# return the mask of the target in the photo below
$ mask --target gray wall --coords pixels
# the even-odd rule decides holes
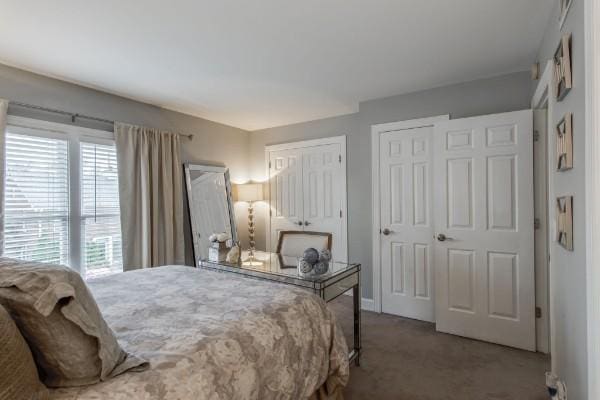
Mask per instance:
[[[102,118],[174,131],[194,135],[192,142],[182,137],[182,160],[193,162],[209,161],[215,163],[224,163],[230,168],[233,181],[242,182],[247,180],[249,133],[239,129],[127,99],[58,80],[45,77],[9,67],[0,64],[0,98],[78,113],[90,115]],[[70,123],[70,119],[9,106],[9,113],[19,115],[65,123]],[[186,224],[186,263],[192,263],[189,229]],[[88,124],[87,126],[111,130],[111,126]],[[242,209],[238,218],[241,223],[245,223],[245,215]],[[184,217],[187,225],[187,213]]]
[[[587,398],[587,359],[586,278],[585,181],[585,100],[584,15],[584,0],[575,0],[573,4],[561,32],[558,23],[558,6],[556,6],[544,36],[538,55],[542,68],[553,55],[563,34],[572,33],[572,54],[573,89],[561,102],[553,102],[553,123],[550,129],[568,112],[573,112],[574,168],[569,171],[555,173],[551,176],[557,196],[574,195],[574,251],[570,252],[555,243],[553,244],[554,256],[551,273],[553,284],[550,290],[553,308],[552,315],[554,322],[554,345],[553,364],[559,377],[567,382],[569,398],[583,400]]]
[[[362,263],[363,269],[362,280],[364,297],[372,299],[372,245],[371,228],[372,224],[371,189],[371,125],[375,124],[447,114],[453,118],[457,118],[518,110],[529,108],[531,84],[528,72],[520,72],[503,76],[443,87],[420,92],[369,101],[360,104],[359,112],[355,114],[251,132],[250,147],[251,177],[256,180],[265,180],[264,146],[272,144],[322,137],[347,134],[348,222],[349,260]],[[258,212],[257,232],[259,248],[264,248],[266,209],[264,204]]]
[[[529,108],[533,87],[526,72],[448,86],[420,92],[363,102],[355,114],[252,132],[242,130],[42,76],[0,65],[0,97],[125,122],[193,134],[194,141],[183,141],[182,157],[183,161],[223,163],[230,167],[233,182],[243,182],[250,178],[260,181],[265,180],[264,145],[339,135],[348,135],[348,164],[349,258],[363,265],[363,297],[372,298],[371,237],[371,187],[370,126],[376,124],[446,114],[456,118],[510,111]],[[573,32],[573,66],[574,88],[563,101],[555,105],[553,117],[556,123],[568,110],[574,114],[574,170],[554,174],[551,178],[559,195],[574,194],[574,224],[575,250],[571,253],[556,245],[553,275],[555,286],[550,289],[553,298],[555,327],[553,363],[557,372],[567,383],[571,399],[585,399],[587,383],[585,241],[584,123],[585,113],[583,2],[575,0],[562,32]],[[556,6],[538,53],[542,66],[553,54],[561,34],[556,21],[558,10]],[[263,249],[267,206],[258,204],[257,237],[258,247]],[[60,117],[25,111],[11,106],[10,113],[69,123]],[[245,210],[236,206],[239,233],[246,240]],[[187,236],[186,241],[187,260],[191,264],[189,240]]]

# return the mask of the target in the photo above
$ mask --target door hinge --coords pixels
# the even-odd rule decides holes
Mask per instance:
[[[535,317],[537,318],[541,318],[542,316],[542,311],[540,307],[535,307]]]
[[[541,222],[539,218],[534,218],[534,229],[537,230],[541,228]]]
[[[271,168],[271,161],[269,161],[268,166],[270,170]]]
[[[539,140],[540,134],[538,130],[534,130],[533,133],[533,139],[534,141],[538,141]]]
[[[342,158],[341,153],[338,158],[339,163],[341,163],[342,162]]]
[[[339,213],[340,218],[342,218],[343,214],[341,209]]]

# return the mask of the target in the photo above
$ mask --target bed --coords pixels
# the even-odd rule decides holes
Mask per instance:
[[[51,399],[215,399],[340,399],[349,374],[348,349],[342,333],[333,315],[322,300],[308,292],[288,286],[182,266],[166,266],[157,268],[133,271],[92,280],[88,284],[106,320],[115,332],[120,344],[127,350],[148,360],[151,367],[146,371],[125,373],[107,381],[84,387],[55,389],[51,391]]]

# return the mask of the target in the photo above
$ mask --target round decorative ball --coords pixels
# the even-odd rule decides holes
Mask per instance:
[[[327,249],[321,251],[319,257],[319,261],[325,262],[329,262],[330,261],[332,257],[331,252]]]
[[[216,235],[216,240],[219,242],[224,242],[230,239],[230,235],[228,233],[224,232]]]
[[[299,265],[300,272],[305,274],[311,272],[312,268],[313,270],[313,265],[309,263],[303,259],[300,259],[298,267]]]
[[[314,265],[319,259],[319,252],[314,248],[307,248],[304,252],[302,258],[307,262],[312,265]]]
[[[327,262],[320,262],[322,261],[318,262],[314,265],[314,270],[315,274],[323,274],[327,272],[328,270],[328,266],[329,266]]]

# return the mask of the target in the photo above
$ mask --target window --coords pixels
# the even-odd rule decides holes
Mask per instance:
[[[6,140],[5,223],[5,241],[3,251],[3,256],[44,262],[66,264],[78,270],[86,278],[122,271],[121,238],[116,150],[110,133],[14,117],[9,117]]]
[[[81,187],[81,228],[82,262],[88,276],[122,271],[121,231],[120,226],[118,182],[116,151],[114,144],[104,145],[82,142],[80,145]]]
[[[8,257],[45,262],[67,264],[69,253],[69,182],[68,159],[68,141],[16,134],[8,132],[6,139],[5,219],[5,234],[4,255]]]

